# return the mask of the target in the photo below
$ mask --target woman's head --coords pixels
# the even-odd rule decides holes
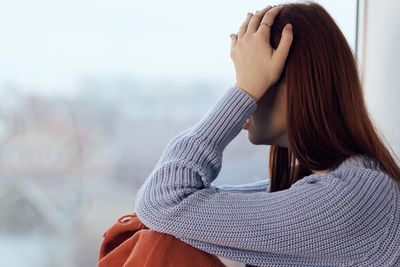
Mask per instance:
[[[277,83],[271,87],[258,103],[257,110],[251,115],[249,129],[249,140],[256,144],[261,143],[272,145],[270,153],[271,188],[280,189],[287,188],[304,174],[310,173],[310,170],[323,170],[333,168],[350,156],[361,153],[366,154],[378,160],[391,175],[400,181],[400,170],[377,134],[369,117],[365,104],[361,85],[358,74],[356,60],[344,36],[333,19],[321,5],[311,2],[286,4],[275,20],[271,29],[271,44],[274,48],[278,46],[284,26],[289,23],[293,25],[293,41],[281,76]],[[295,160],[299,161],[300,172],[295,172]]]

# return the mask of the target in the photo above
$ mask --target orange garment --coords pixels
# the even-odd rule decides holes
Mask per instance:
[[[151,267],[219,267],[225,266],[216,255],[209,254],[190,245],[171,235],[154,231],[145,226],[134,213],[122,217],[116,221],[112,227],[103,235],[104,238],[100,248],[99,256],[98,267],[117,267],[121,266],[126,267],[138,266]]]

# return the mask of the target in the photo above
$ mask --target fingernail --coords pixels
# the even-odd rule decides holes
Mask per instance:
[[[292,25],[291,24],[287,24],[287,30],[292,31]]]
[[[252,15],[253,14],[249,12],[247,15],[248,16]]]

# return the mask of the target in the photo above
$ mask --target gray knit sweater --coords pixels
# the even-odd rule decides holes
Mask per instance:
[[[230,87],[212,110],[197,124],[178,135],[169,142],[156,166],[140,189],[136,197],[136,213],[140,220],[152,230],[170,234],[193,246],[206,252],[237,261],[258,266],[400,266],[400,185],[383,171],[375,160],[364,155],[358,155],[349,158],[325,174],[312,174],[297,181],[289,189],[270,193],[267,182],[261,182],[243,187],[233,186],[216,186],[212,184],[221,168],[224,149],[240,132],[245,121],[256,108],[256,103],[252,97],[239,88]]]

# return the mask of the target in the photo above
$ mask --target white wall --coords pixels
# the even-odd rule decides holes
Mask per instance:
[[[365,25],[364,23],[365,30],[362,39],[361,67],[364,89],[367,105],[375,124],[386,138],[396,154],[400,158],[400,72],[400,22],[399,17],[400,5],[400,1],[396,0],[365,0],[364,4],[365,8],[364,12]]]

